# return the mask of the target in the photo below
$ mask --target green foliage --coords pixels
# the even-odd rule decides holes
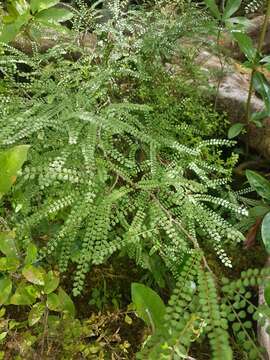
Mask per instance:
[[[165,312],[165,306],[161,298],[150,288],[142,284],[136,283],[131,284],[131,291],[132,301],[135,307],[138,316],[142,318],[146,323],[150,328],[151,326],[153,333],[157,328],[157,330],[163,326],[163,319]]]
[[[197,49],[180,47],[178,42],[192,40],[195,34],[205,35],[207,18],[190,5],[176,3],[173,12],[157,3],[152,11],[126,11],[125,3],[114,1],[108,6],[111,15],[106,24],[100,24],[95,28],[96,44],[95,51],[78,48],[74,44],[58,45],[44,54],[33,53],[31,58],[5,44],[1,62],[2,79],[0,85],[1,106],[0,113],[0,145],[4,152],[24,143],[30,144],[28,160],[10,194],[4,198],[13,211],[6,211],[7,220],[12,229],[0,237],[0,249],[4,256],[0,260],[0,288],[2,305],[31,306],[27,325],[36,330],[46,319],[50,335],[65,330],[63,344],[65,355],[73,349],[72,356],[102,356],[102,345],[96,341],[79,343],[81,347],[74,349],[73,337],[80,341],[89,325],[75,321],[75,307],[70,297],[59,284],[59,275],[55,268],[73,275],[73,294],[77,296],[83,293],[85,283],[94,266],[106,263],[113,254],[129,257],[141,268],[149,270],[158,284],[167,285],[166,280],[174,289],[166,308],[160,298],[149,288],[137,283],[132,286],[133,301],[137,307],[137,312],[155,331],[138,354],[138,359],[180,359],[188,356],[193,341],[204,341],[210,345],[212,359],[233,359],[233,350],[230,339],[232,333],[245,356],[258,356],[261,352],[246,316],[247,301],[239,310],[231,305],[242,295],[249,299],[249,288],[264,282],[268,274],[253,269],[236,281],[224,280],[223,288],[210,269],[204,254],[211,252],[228,268],[232,268],[231,250],[244,240],[244,236],[235,226],[248,212],[230,187],[232,169],[238,157],[228,151],[236,142],[219,138],[225,118],[217,114],[204,96],[204,77],[196,66],[192,64]],[[31,3],[32,11],[36,11],[38,17],[54,25],[61,17],[60,12],[55,12],[55,18],[46,15],[55,1]],[[228,1],[221,19],[223,24],[239,7],[239,1]],[[93,293],[89,304],[101,307],[99,299],[101,292]],[[74,25],[75,34],[85,26],[78,15]],[[31,331],[28,341],[31,345],[38,341]],[[245,328],[244,337],[238,333],[239,324]],[[208,0],[208,7],[215,13],[217,8]],[[168,65],[178,58],[176,70]],[[268,307],[258,309],[268,316]],[[44,265],[45,261],[54,264],[53,269]],[[100,334],[95,329],[93,336],[99,339]],[[125,317],[127,324],[132,322],[132,317]],[[127,345],[121,343],[124,353]],[[3,332],[5,338],[10,329]]]
[[[31,0],[30,3],[26,0],[10,0],[7,8],[9,13],[1,15],[0,40],[1,43],[8,43],[12,41],[20,31],[25,30],[30,37],[34,35],[35,29],[39,28],[43,26],[56,28],[60,31],[65,29],[59,23],[69,20],[73,17],[73,13],[69,10],[64,8],[59,8],[56,6],[61,0]]]

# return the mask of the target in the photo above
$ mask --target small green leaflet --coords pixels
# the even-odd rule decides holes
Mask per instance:
[[[256,172],[255,171],[247,170],[246,171],[246,176],[251,187],[262,197],[268,200],[270,200],[270,182],[262,176]]]
[[[150,326],[154,333],[154,331],[163,327],[165,311],[165,307],[164,303],[160,297],[155,291],[148,287],[142,284],[138,283],[132,283],[131,288],[132,301],[136,309],[138,316],[144,320],[148,326]]]
[[[241,123],[236,123],[232,125],[229,129],[228,134],[228,138],[231,139],[239,135],[242,131],[245,126],[245,124]]]
[[[261,231],[262,239],[267,252],[270,256],[270,212],[268,212],[264,217],[262,222]]]

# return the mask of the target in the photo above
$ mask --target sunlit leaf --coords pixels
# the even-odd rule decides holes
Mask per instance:
[[[5,304],[9,297],[11,293],[12,289],[12,282],[10,278],[8,277],[4,277],[0,278],[0,305]]]
[[[8,150],[0,152],[0,170],[1,168],[0,177],[0,197],[7,193],[13,184],[16,180],[17,174],[26,160],[29,148],[29,145],[19,145]]]
[[[7,232],[0,232],[0,251],[5,255],[8,257],[18,257],[19,255],[16,245],[15,238],[15,232],[13,231],[9,231]]]
[[[44,285],[45,281],[45,274],[46,274],[44,269],[40,267],[36,267],[30,264],[28,264],[23,268],[22,272],[23,276],[30,282],[37,285]]]
[[[34,305],[29,313],[28,318],[28,322],[29,326],[33,326],[34,325],[38,322],[39,322],[43,315],[45,311],[45,304],[40,302]]]
[[[47,306],[49,310],[54,311],[61,311],[61,307],[60,300],[58,295],[54,293],[49,293],[47,297]]]
[[[56,290],[59,284],[59,277],[52,271],[50,271],[45,275],[44,282],[45,280],[44,289],[45,294],[49,294]]]
[[[19,262],[18,258],[12,257],[3,257],[1,258],[0,259],[0,271],[4,271],[4,272],[8,271],[13,272],[11,271],[16,271],[17,269],[20,265],[20,260]]]
[[[14,305],[32,305],[36,300],[39,294],[38,290],[32,285],[26,285],[25,283],[21,283],[17,289],[15,293],[11,298],[10,303]]]

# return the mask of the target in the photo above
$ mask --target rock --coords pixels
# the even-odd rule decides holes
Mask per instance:
[[[34,42],[27,36],[23,34],[19,34],[11,44],[15,48],[27,54],[31,55],[33,52],[33,45],[41,52],[45,52],[48,50],[61,43],[68,48],[73,44],[75,49],[76,45],[79,49],[71,51],[73,59],[76,59],[80,57],[80,53],[79,48],[91,54],[95,49],[97,41],[96,35],[92,33],[86,33],[77,35],[72,33],[61,33],[50,28],[46,28],[42,33],[42,37],[41,37]]]
[[[217,81],[211,74],[215,71],[224,71],[224,75],[220,83],[219,88],[217,102],[218,108],[227,112],[229,118],[232,123],[239,122],[245,122],[246,102],[248,97],[250,74],[250,72],[241,67],[238,63],[232,60],[230,64],[223,59],[224,66],[223,70],[219,58],[206,50],[202,50],[196,60],[200,67],[209,74],[209,81],[213,86],[217,86]],[[256,127],[255,124],[250,124],[249,127],[248,135],[246,135],[246,141],[248,141],[249,146],[268,158],[270,158],[270,118],[268,118],[263,121],[263,126],[260,128]],[[251,112],[257,112],[263,110],[264,106],[264,101],[254,94],[253,93],[251,100]]]

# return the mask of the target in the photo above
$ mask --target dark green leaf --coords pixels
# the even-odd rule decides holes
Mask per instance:
[[[209,9],[216,19],[221,19],[221,14],[215,1],[216,0],[204,0],[204,1],[206,5]]]
[[[9,277],[2,277],[0,280],[0,305],[1,305],[5,304],[9,297],[11,293],[12,289],[12,282]]]
[[[164,322],[165,306],[162,300],[158,294],[150,288],[142,284],[138,283],[132,283],[131,289],[132,301],[136,309],[137,315],[145,321],[147,325],[151,327],[153,331],[162,327]]]
[[[257,51],[256,50],[253,45],[252,39],[247,35],[241,32],[235,32],[232,32],[233,37],[237,42],[241,50],[242,51],[249,61],[253,62],[256,56]]]
[[[264,75],[262,73],[256,72],[254,76],[254,80],[253,81],[254,87],[256,90],[262,97],[264,101],[268,117],[270,114],[270,87],[268,82]]]
[[[263,219],[261,229],[262,239],[265,246],[266,250],[270,256],[270,212],[268,212]]]
[[[264,290],[264,294],[265,300],[268,306],[270,307],[270,280],[266,285]]]
[[[228,138],[231,139],[239,135],[245,126],[245,124],[241,123],[236,123],[232,125],[229,129],[228,134]]]
[[[239,8],[242,0],[227,0],[223,15],[223,19],[225,20],[231,17]]]
[[[56,24],[69,20],[73,17],[73,13],[66,9],[58,8],[49,8],[51,9],[44,10],[40,12],[37,14],[36,18],[38,21],[42,21],[43,23],[47,23],[48,25],[52,24]]]
[[[73,317],[75,316],[75,307],[73,302],[69,295],[61,288],[60,288],[58,292],[58,295],[61,307],[61,310],[65,313]]]
[[[262,176],[256,172],[255,171],[247,170],[246,171],[246,175],[250,185],[260,196],[266,199],[270,200],[270,182]]]

